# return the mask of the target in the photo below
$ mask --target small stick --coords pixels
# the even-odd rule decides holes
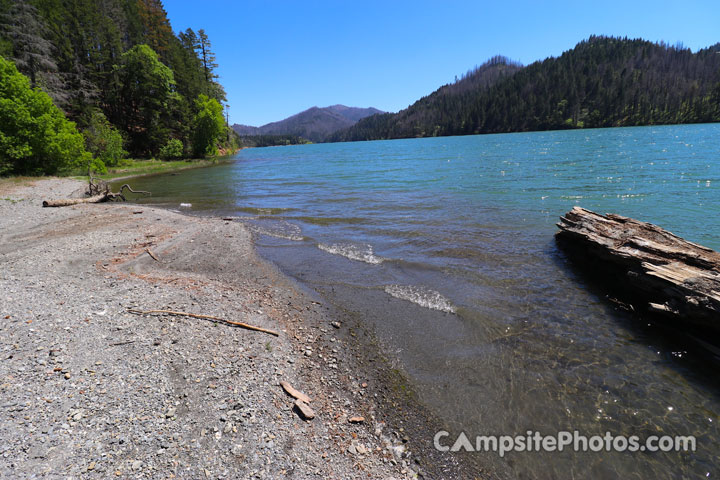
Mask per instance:
[[[131,341],[127,341],[114,343],[108,344],[111,346],[119,346],[134,343],[136,342],[133,340],[129,340]]]
[[[146,251],[155,261],[160,262],[159,258],[148,248]]]
[[[241,322],[235,322],[208,315],[195,314],[191,313],[166,310],[151,310],[145,311],[133,309],[128,309],[127,312],[138,314],[167,314],[181,316],[186,316],[195,318],[212,320],[240,327],[251,330],[270,334],[275,336],[279,336],[279,333],[275,331],[266,329]]]

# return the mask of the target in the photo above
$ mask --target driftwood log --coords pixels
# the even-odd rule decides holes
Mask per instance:
[[[655,225],[614,214],[601,215],[579,207],[575,207],[556,224],[560,229],[556,237],[558,242],[567,252],[571,259],[591,268],[591,274],[602,277],[614,288],[633,309],[660,315],[666,318],[672,326],[697,334],[702,333],[702,338],[717,345],[720,338],[720,253],[708,248],[685,240]]]
[[[135,191],[127,184],[123,184],[120,188],[118,192],[111,192],[108,183],[102,180],[91,176],[89,179],[89,184],[84,198],[63,199],[49,200],[43,201],[43,207],[59,207],[68,206],[86,203],[99,203],[111,201],[125,201],[126,199],[124,195],[125,189],[132,193],[149,195],[152,193],[145,191]]]

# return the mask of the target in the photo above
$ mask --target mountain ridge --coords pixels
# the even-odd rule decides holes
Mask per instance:
[[[369,116],[384,112],[373,107],[364,108],[356,107],[350,107],[339,104],[326,107],[319,107],[315,106],[279,121],[269,123],[259,127],[236,124],[231,128],[241,136],[274,135],[291,135],[301,137],[314,142],[320,142],[325,140],[331,135],[339,130],[350,127],[360,120]]]
[[[495,57],[459,81],[443,86],[397,113],[371,116],[333,134],[327,141],[349,141],[566,129],[684,123],[720,122],[720,43],[694,53],[680,45],[675,46],[638,39],[598,36],[592,36],[557,57],[549,57],[524,67],[503,57]]]

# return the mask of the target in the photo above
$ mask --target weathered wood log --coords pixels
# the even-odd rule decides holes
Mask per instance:
[[[94,196],[82,198],[70,199],[65,199],[49,200],[43,201],[43,207],[59,207],[68,206],[85,203],[98,203],[108,201],[106,194],[102,194]]]
[[[672,325],[685,329],[710,333],[716,339],[720,339],[720,253],[708,248],[685,240],[655,225],[614,214],[601,215],[579,207],[575,207],[556,224],[560,229],[556,237],[571,259],[591,267],[593,274],[603,276],[635,309],[667,317]]]
[[[140,194],[151,195],[151,192],[143,191],[135,191],[127,184],[123,184],[117,193],[110,192],[108,184],[104,182],[102,189],[95,183],[94,183],[92,177],[86,195],[91,195],[84,198],[50,200],[43,201],[43,207],[60,207],[86,203],[100,203],[119,200],[125,201],[124,190],[127,190],[133,193]],[[103,188],[104,192],[98,194]]]

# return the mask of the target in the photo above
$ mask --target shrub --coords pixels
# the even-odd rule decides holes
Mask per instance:
[[[106,166],[117,167],[128,154],[123,148],[123,138],[119,131],[112,126],[101,112],[96,112],[92,115],[88,127],[83,133],[85,137],[85,143],[87,150],[91,152],[95,158],[101,160]]]
[[[184,147],[182,142],[178,139],[170,139],[160,150],[159,154],[162,159],[179,159],[184,157]]]

